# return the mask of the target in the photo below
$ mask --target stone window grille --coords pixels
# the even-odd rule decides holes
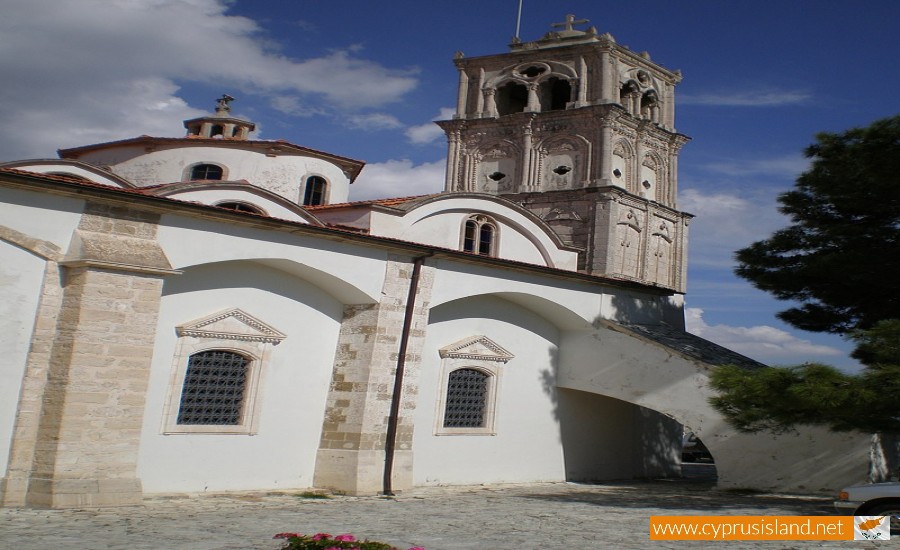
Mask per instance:
[[[178,425],[237,425],[241,424],[246,385],[250,359],[238,353],[226,350],[207,350],[190,356],[182,390],[177,421]]]
[[[236,307],[175,327],[178,336],[162,429],[163,434],[178,434],[201,433],[254,435],[257,430],[261,405],[260,390],[274,347],[284,339],[285,335]]]
[[[443,428],[483,428],[485,424],[486,408],[491,375],[473,368],[461,368],[451,372],[448,379],[445,411],[443,424]]]
[[[496,435],[495,419],[503,365],[513,358],[512,354],[485,336],[478,335],[464,339],[439,350],[442,361],[441,385],[436,414],[435,435]]]

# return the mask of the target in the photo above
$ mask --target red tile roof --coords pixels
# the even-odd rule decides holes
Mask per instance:
[[[435,196],[440,194],[426,194],[424,195],[367,200],[333,204],[312,206],[306,206],[306,210],[316,211],[345,208],[349,208],[372,205],[383,206],[393,206],[419,199]]]

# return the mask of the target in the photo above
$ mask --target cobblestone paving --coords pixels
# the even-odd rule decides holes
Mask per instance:
[[[272,539],[273,534],[286,531],[309,533],[352,534],[405,548],[420,544],[428,550],[494,549],[630,549],[661,548],[672,549],[715,548],[741,549],[872,548],[892,546],[891,542],[727,542],[650,541],[648,532],[650,515],[833,515],[830,498],[771,494],[746,495],[714,490],[702,484],[651,482],[586,485],[568,483],[416,489],[393,498],[339,496],[326,500],[315,500],[288,493],[252,493],[148,498],[143,506],[100,510],[64,510],[0,509],[0,548],[19,550],[56,549],[275,550],[281,543]]]

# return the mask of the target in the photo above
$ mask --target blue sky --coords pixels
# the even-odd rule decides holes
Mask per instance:
[[[6,76],[0,90],[0,160],[55,157],[55,149],[142,135],[182,136],[181,120],[212,110],[215,98],[226,92],[236,97],[233,113],[259,123],[258,139],[281,139],[369,162],[353,189],[351,200],[440,191],[447,145],[430,120],[447,115],[455,100],[457,73],[450,59],[457,50],[473,56],[505,52],[516,27],[517,0],[347,1],[249,0],[0,0],[0,71]],[[571,12],[636,51],[649,51],[654,61],[685,74],[676,92],[676,128],[694,139],[681,153],[679,207],[698,215],[691,227],[688,315],[690,330],[772,365],[819,361],[847,367],[854,364],[845,354],[852,347],[838,337],[798,332],[778,321],[773,314],[785,306],[733,276],[732,251],[764,237],[787,222],[776,211],[776,199],[807,165],[801,153],[819,131],[839,131],[896,114],[900,75],[900,47],[897,42],[900,1],[646,0],[641,2],[549,1],[524,0],[521,39],[535,40]]]

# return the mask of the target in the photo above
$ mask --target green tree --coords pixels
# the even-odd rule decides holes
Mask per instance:
[[[780,211],[790,217],[792,224],[769,237],[737,252],[737,274],[780,299],[794,301],[801,304],[778,313],[781,319],[801,329],[846,334],[853,330],[870,328],[879,321],[900,316],[900,159],[900,115],[839,134],[821,133],[805,153],[812,161],[810,169],[798,178],[795,188],[779,197]]]
[[[798,178],[794,189],[779,196],[780,211],[790,217],[791,225],[737,252],[737,274],[778,298],[798,304],[779,313],[778,317],[799,329],[840,334],[857,343],[853,354],[866,368],[854,376],[820,363],[781,368],[745,369],[733,366],[718,367],[711,375],[711,385],[719,394],[710,401],[737,430],[784,432],[803,424],[823,425],[837,431],[855,430],[884,434],[884,441],[896,441],[900,430],[900,115],[838,134],[822,133],[806,151],[812,166]],[[897,448],[894,442],[891,460],[897,465]]]

